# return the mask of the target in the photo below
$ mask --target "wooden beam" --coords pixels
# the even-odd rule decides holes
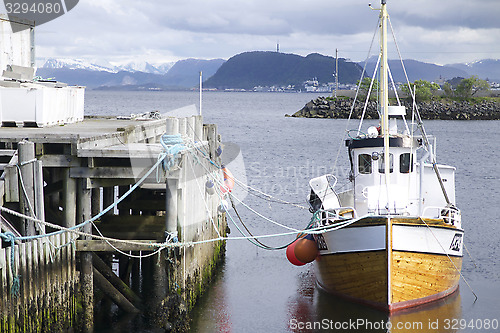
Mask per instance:
[[[129,313],[139,313],[140,311],[124,296],[97,270],[94,266],[93,270],[94,280],[97,286],[116,304],[125,311]]]
[[[80,159],[74,156],[68,155],[43,155],[38,159],[42,161],[44,167],[76,167],[81,165],[80,163]]]
[[[97,179],[98,178],[90,180],[90,181],[88,185],[88,188],[98,188],[102,187],[104,188],[116,186],[131,185],[135,183],[136,181],[135,179],[131,179],[127,178],[128,179],[107,178],[103,178]]]
[[[75,167],[70,169],[70,177],[73,178],[124,178],[134,179],[138,176],[133,173],[132,168],[122,167],[97,167],[93,168],[81,167]]]
[[[76,251],[109,252],[116,252],[115,248],[121,251],[149,251],[153,252],[159,248],[149,245],[152,243],[156,243],[156,240],[134,240],[134,242],[142,243],[144,244],[127,244],[119,242],[109,242],[114,246],[112,247],[104,241],[98,240],[76,240]]]
[[[138,307],[141,305],[142,301],[132,289],[114,273],[110,267],[97,255],[94,253],[92,253],[94,266],[113,286],[135,306]]]
[[[14,165],[7,165],[4,171],[5,175],[4,179],[5,181],[4,187],[5,185],[5,202],[19,202],[19,197],[18,174],[18,168]]]

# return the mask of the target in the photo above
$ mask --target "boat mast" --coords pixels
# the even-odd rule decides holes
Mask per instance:
[[[338,87],[339,81],[338,83],[339,78],[338,67],[338,50],[336,47],[336,63],[335,80],[335,100],[337,97],[337,93]]]
[[[389,128],[388,105],[389,104],[388,97],[388,71],[387,48],[387,18],[388,16],[386,6],[386,0],[381,0],[380,20],[381,24],[380,31],[380,44],[381,52],[380,77],[381,79],[379,96],[381,112],[381,128],[384,141],[384,166],[386,185],[390,185],[390,166],[389,143]]]

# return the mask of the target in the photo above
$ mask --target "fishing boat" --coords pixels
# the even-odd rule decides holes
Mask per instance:
[[[313,216],[308,237],[301,236],[300,241],[305,242],[313,237],[319,254],[314,258],[315,272],[318,286],[328,292],[348,299],[391,312],[416,306],[446,297],[457,290],[461,273],[464,232],[461,226],[461,214],[455,203],[455,167],[437,163],[435,138],[426,134],[415,102],[407,123],[407,110],[402,105],[390,105],[388,96],[389,78],[387,55],[387,35],[388,19],[386,0],[382,0],[379,19],[380,38],[379,71],[380,82],[378,111],[380,118],[380,126],[371,126],[364,131],[362,127],[362,118],[358,129],[345,140],[350,165],[349,190],[341,192],[336,190],[337,178],[333,175],[324,175],[310,180],[311,194],[307,197]]]

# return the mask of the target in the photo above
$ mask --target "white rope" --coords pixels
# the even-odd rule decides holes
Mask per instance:
[[[361,83],[363,79],[371,52],[380,21],[380,17],[379,17],[376,28],[372,37],[372,39],[368,52],[359,82],[360,83],[357,88],[356,91],[355,95],[347,121],[346,126],[344,133],[348,133],[349,125],[349,123],[351,119],[360,89]],[[334,172],[336,168],[339,156],[344,144],[345,134],[344,135],[341,141],[337,151],[336,158],[335,158],[332,171]]]
[[[245,207],[256,215],[269,222],[279,226],[283,228],[297,232],[301,232],[301,230],[289,227],[273,220],[263,215],[252,208],[250,207],[228,190],[228,195],[230,195]],[[227,188],[224,183],[220,180],[214,177],[212,177],[216,183],[217,183],[221,186]],[[208,170],[202,163],[202,167],[206,170],[209,175],[211,175],[210,170]]]
[[[251,186],[247,184],[245,184],[235,177],[233,175],[233,178],[239,185],[248,189],[247,191],[250,193],[248,190],[251,190],[263,195],[272,200],[275,200],[284,204],[286,204],[302,209],[308,209],[307,207],[294,203],[286,201],[282,199],[273,196]]]
[[[363,122],[364,116],[365,116],[368,103],[371,93],[374,81],[375,81],[375,77],[378,71],[377,71],[380,60],[381,59],[381,55],[379,54],[374,70],[372,78],[370,84],[367,94],[362,114],[361,116],[357,134],[359,136]],[[361,81],[360,84],[361,86]]]

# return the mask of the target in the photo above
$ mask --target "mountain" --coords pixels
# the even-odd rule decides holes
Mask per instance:
[[[459,68],[448,66],[444,66],[412,60],[404,60],[404,65],[410,82],[414,82],[416,80],[424,80],[432,82],[434,81],[450,79],[454,77],[468,77],[467,73],[463,70]],[[401,62],[400,60],[389,60],[388,64],[395,82],[406,82],[406,80]],[[373,57],[368,60],[366,69],[369,76],[372,76],[376,63],[377,57]],[[364,61],[358,64],[364,67]]]
[[[301,86],[304,81],[311,80],[316,77],[319,83],[326,83],[335,81],[333,75],[335,68],[335,59],[315,53],[309,55],[305,57],[299,55],[274,52],[255,51],[238,54],[226,61],[214,75],[204,82],[204,86],[222,89],[228,88],[247,89],[251,89],[257,86],[286,86],[290,85]],[[361,74],[362,68],[357,64],[349,62],[344,59],[339,59],[339,81],[342,83],[355,83]]]
[[[163,89],[189,89],[199,84],[199,71],[203,71],[205,77],[212,76],[224,61],[221,59],[205,60],[193,59],[181,60],[175,63],[166,63],[154,65],[144,62],[132,62],[124,65],[107,67],[96,65],[87,61],[71,59],[48,59],[43,65],[37,69],[36,75],[46,78],[53,78],[59,81],[74,85],[82,85],[90,88],[107,87],[116,87],[117,90],[126,85],[142,87],[155,87]]]
[[[71,70],[80,69],[92,71],[99,71],[113,73],[118,72],[114,68],[98,65],[85,60],[79,59],[62,59],[48,58],[40,68],[49,69],[73,69]]]
[[[199,72],[203,72],[203,78],[208,78],[215,74],[220,67],[226,62],[222,59],[205,60],[195,59],[187,59],[185,60],[181,60],[175,63],[166,74],[164,84],[171,85],[175,85],[187,87],[199,86]]]
[[[172,66],[174,66],[175,62],[171,62],[158,64],[152,64],[148,62],[142,61],[133,61],[128,63],[120,65],[114,66],[118,71],[137,72],[142,72],[156,74],[166,74],[170,70]]]
[[[487,79],[498,82],[500,81],[500,59],[485,59],[469,63],[460,63],[445,65],[446,66],[460,69],[464,71],[468,74],[467,76],[475,75],[482,79]]]

